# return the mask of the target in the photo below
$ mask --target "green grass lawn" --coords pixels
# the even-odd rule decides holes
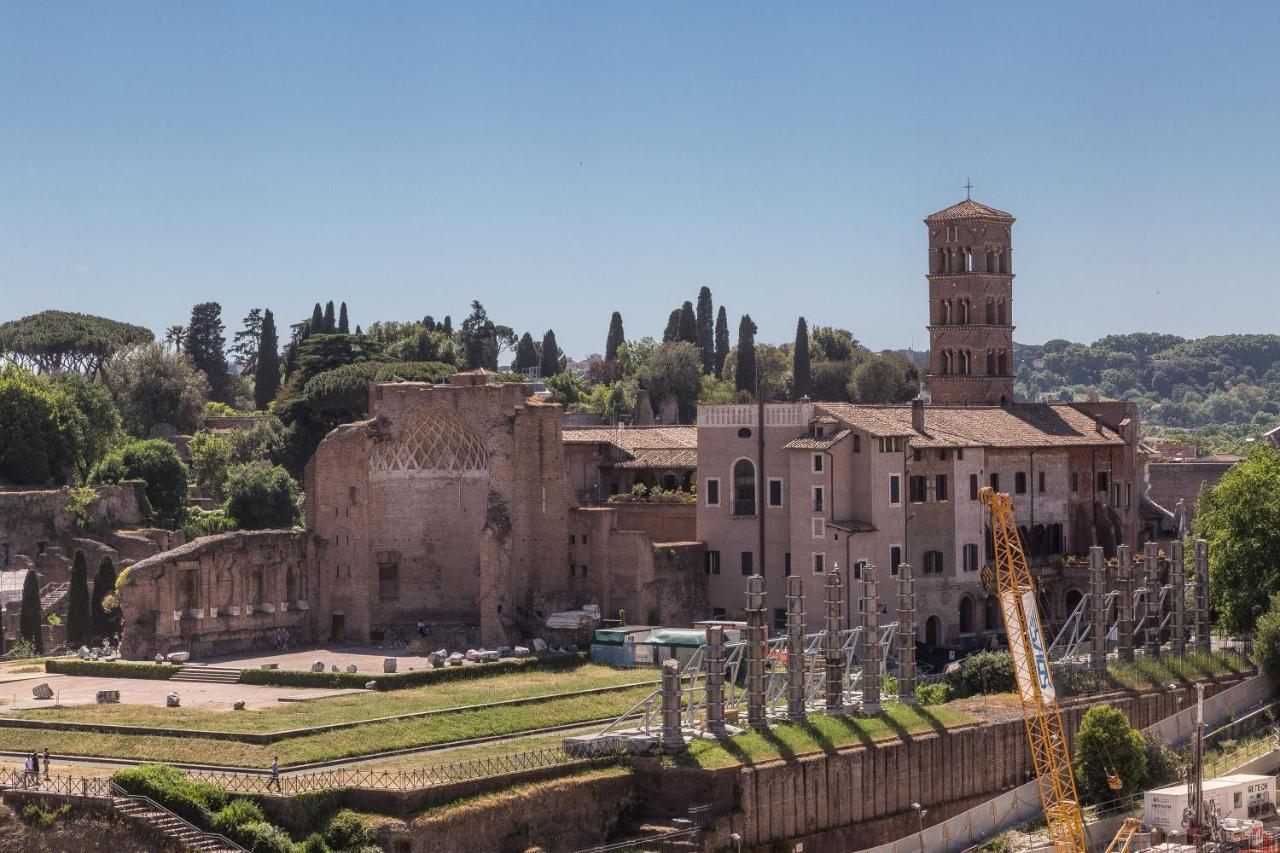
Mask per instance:
[[[0,750],[42,750],[47,746],[53,753],[130,759],[266,767],[277,754],[285,765],[364,755],[377,752],[493,735],[513,734],[530,729],[605,718],[625,712],[653,691],[648,686],[589,696],[552,700],[533,706],[501,707],[419,719],[367,724],[338,732],[292,737],[266,746],[208,739],[41,731],[30,729],[0,729]]]
[[[728,739],[692,741],[688,750],[674,760],[680,765],[714,768],[792,758],[809,753],[828,752],[844,747],[869,744],[978,722],[976,717],[942,706],[911,707],[888,702],[883,713],[874,717],[837,717],[813,714],[802,724],[783,723],[775,725],[765,732],[750,732]]]
[[[239,712],[201,707],[172,709],[147,705],[93,705],[14,712],[9,717],[158,727],[189,730],[247,732],[273,732],[336,723],[382,718],[396,715],[595,688],[653,681],[653,670],[619,669],[589,663],[567,671],[536,671],[445,683],[397,691],[350,694]],[[289,688],[277,688],[281,695],[299,692]]]

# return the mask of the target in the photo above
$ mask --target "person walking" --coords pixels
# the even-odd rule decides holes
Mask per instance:
[[[278,756],[274,756],[270,766],[271,776],[267,787],[269,791],[274,786],[277,792],[282,793],[279,771],[279,763]]]
[[[50,781],[50,754],[48,748],[46,747],[43,753],[44,777],[46,781]]]

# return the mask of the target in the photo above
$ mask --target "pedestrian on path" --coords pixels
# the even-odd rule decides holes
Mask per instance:
[[[50,754],[48,748],[46,747],[43,754],[44,773],[44,777],[47,782],[50,778],[50,769],[49,765],[50,761]]]
[[[279,763],[278,756],[274,756],[270,767],[271,777],[267,786],[269,791],[274,786],[277,791],[282,793],[279,771]]]

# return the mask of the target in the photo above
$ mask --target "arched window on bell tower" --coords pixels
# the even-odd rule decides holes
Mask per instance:
[[[1008,313],[1006,300],[1002,298],[997,301],[997,323],[1000,325],[1008,325]]]
[[[966,248],[963,250],[964,256],[964,272],[969,273],[973,272],[973,254],[971,248]]]
[[[996,253],[994,249],[988,248],[984,254],[985,266],[984,271],[988,273],[993,273],[997,271],[997,264]]]
[[[988,324],[995,324],[996,314],[994,300],[992,297],[987,297],[985,309],[985,322]]]
[[[1011,249],[1007,248],[1000,254],[1000,274],[1011,274]]]
[[[939,323],[942,325],[949,325],[952,321],[952,305],[950,300],[942,300],[940,303]]]
[[[958,320],[959,324],[967,325],[970,321],[969,308],[970,303],[968,298],[959,299],[959,318]]]
[[[986,373],[989,375],[995,375],[997,372],[997,354],[992,350],[988,350],[986,354]]]
[[[998,370],[998,374],[1004,376],[1009,375],[1009,371],[1008,354],[1007,350],[1001,350],[998,356],[998,361],[997,366]]]

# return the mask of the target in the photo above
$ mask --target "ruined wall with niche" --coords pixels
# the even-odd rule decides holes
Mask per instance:
[[[75,514],[67,508],[70,498],[70,489],[63,488],[55,490],[0,491],[0,567],[9,567],[14,557],[25,556],[34,561],[49,547],[69,547],[72,539],[87,535],[78,529]],[[131,526],[141,523],[133,482],[95,488],[99,496],[88,506],[88,528]]]

